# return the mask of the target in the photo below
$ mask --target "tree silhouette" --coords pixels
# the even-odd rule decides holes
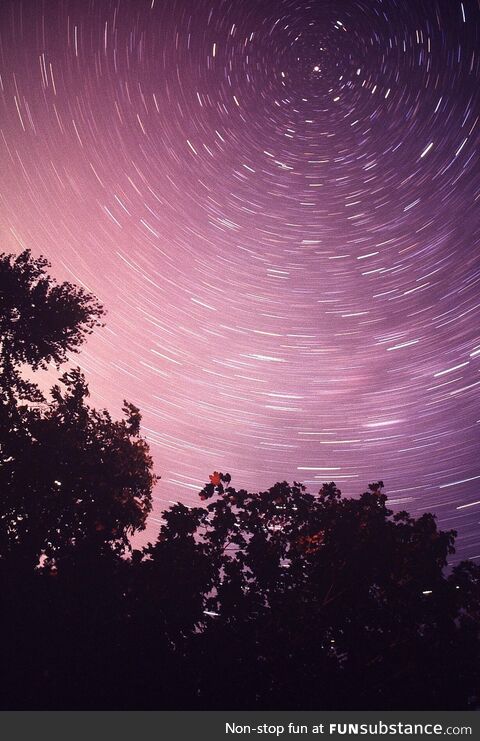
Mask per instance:
[[[469,562],[459,566],[447,577],[444,572],[448,555],[454,553],[454,531],[440,532],[431,513],[416,519],[403,512],[395,514],[387,508],[382,481],[374,484],[358,499],[344,499],[334,483],[324,485],[317,496],[310,495],[301,484],[279,483],[263,493],[253,494],[231,488],[229,475],[212,476],[200,495],[201,500],[213,500],[204,508],[172,507],[150,557],[161,564],[165,554],[174,549],[179,572],[189,564],[198,564],[198,573],[203,579],[204,617],[191,642],[191,665],[198,668],[197,697],[199,707],[319,708],[460,708],[479,701],[479,639],[480,569]],[[214,690],[220,677],[224,677],[220,692]],[[189,573],[188,582],[195,590],[195,578]]]
[[[30,251],[26,250],[17,256],[4,253],[0,255],[0,389],[3,395],[15,391],[29,400],[32,393],[35,400],[42,398],[37,387],[22,380],[19,371],[22,364],[27,364],[34,370],[45,368],[52,361],[58,366],[66,360],[68,353],[75,352],[94,328],[100,326],[104,310],[98,301],[90,294],[68,282],[59,284],[50,277],[46,271],[50,264],[44,257],[33,258]]]
[[[91,408],[86,402],[89,392],[83,374],[77,368],[65,372],[47,400],[33,380],[32,372],[53,362],[58,366],[66,361],[69,353],[76,352],[87,335],[100,323],[104,310],[94,297],[68,283],[57,284],[46,272],[48,262],[42,258],[34,259],[27,250],[18,256],[0,255],[0,487],[2,502],[0,521],[0,569],[16,571],[35,568],[41,560],[43,567],[58,570],[61,559],[87,547],[93,553],[111,546],[123,554],[130,535],[143,528],[151,505],[151,490],[156,477],[151,472],[152,462],[145,442],[140,436],[140,413],[135,406],[125,403],[123,421],[113,421],[109,413]],[[21,373],[26,368],[30,371],[27,381]]]
[[[76,703],[101,703],[106,693],[110,699],[120,668],[117,657],[122,631],[126,560],[121,558],[129,549],[129,536],[144,528],[151,505],[151,492],[155,479],[147,444],[140,435],[140,410],[125,402],[123,420],[115,421],[107,411],[88,406],[88,387],[80,369],[68,369],[47,398],[35,381],[35,370],[63,364],[102,320],[104,309],[94,297],[69,283],[58,284],[47,272],[48,262],[25,251],[20,256],[0,255],[0,583],[4,608],[1,614],[2,647],[1,666],[2,703],[4,707],[67,707]]]
[[[446,560],[454,551],[455,531],[440,531],[432,514],[415,517],[388,509],[382,481],[373,484],[358,498],[345,498],[332,481],[314,496],[300,483],[281,482],[258,494],[233,488],[230,475],[214,471],[199,496],[199,507],[176,503],[165,512],[157,541],[142,550],[131,550],[130,537],[145,526],[155,479],[147,444],[140,434],[140,410],[125,402],[121,421],[88,405],[88,385],[79,369],[69,367],[47,397],[35,382],[35,370],[66,362],[103,318],[103,308],[91,295],[67,283],[57,284],[47,273],[48,262],[24,252],[20,256],[0,255],[0,591],[2,598],[0,656],[0,707],[7,709],[463,709],[480,705],[480,567],[465,561],[449,571]]]

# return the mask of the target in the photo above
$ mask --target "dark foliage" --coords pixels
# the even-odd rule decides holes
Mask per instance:
[[[447,557],[454,552],[454,531],[441,532],[430,513],[417,518],[388,509],[382,481],[371,485],[358,499],[345,499],[332,482],[314,496],[300,484],[277,483],[269,490],[255,494],[233,488],[228,474],[214,472],[200,494],[201,506],[190,508],[178,503],[166,511],[157,542],[140,552],[129,548],[129,536],[145,526],[155,479],[147,446],[140,436],[140,411],[126,403],[121,422],[88,406],[86,381],[77,369],[65,373],[47,401],[32,380],[24,381],[20,371],[26,362],[33,370],[52,360],[60,364],[98,322],[103,310],[91,297],[66,284],[59,287],[45,273],[46,263],[25,253],[19,258],[1,257],[0,310],[8,316],[1,325],[0,472],[1,706],[10,709],[449,709],[478,707],[480,700],[480,568],[467,561],[446,572]],[[28,306],[34,294],[41,296],[42,306]],[[16,318],[22,312],[35,327]],[[17,310],[12,284],[21,302]]]
[[[33,258],[28,250],[17,256],[1,253],[0,258],[0,335],[2,343],[2,361],[9,359],[13,364],[27,363],[35,369],[52,360],[58,364],[65,360],[67,353],[76,349],[99,323],[104,310],[93,296],[67,282],[59,284],[47,274],[48,262],[43,258]]]
[[[68,283],[58,284],[46,273],[48,263],[25,252],[18,256],[0,255],[0,587],[2,599],[0,668],[3,707],[67,707],[81,683],[91,680],[96,661],[103,664],[115,634],[115,608],[122,595],[118,576],[124,565],[122,557],[129,548],[129,536],[144,526],[151,504],[151,491],[155,478],[151,471],[152,462],[145,442],[140,436],[140,413],[133,405],[124,403],[124,420],[114,421],[106,411],[97,411],[87,405],[88,387],[78,368],[65,372],[47,399],[35,382],[34,371],[65,362],[101,320],[103,309],[94,297]],[[103,645],[95,643],[104,630]]]

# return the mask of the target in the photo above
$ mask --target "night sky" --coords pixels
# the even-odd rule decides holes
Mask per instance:
[[[89,288],[108,308],[106,327],[94,333],[76,360],[88,376],[94,405],[106,406],[118,417],[124,397],[138,405],[161,481],[156,489],[154,513],[140,543],[155,537],[162,510],[173,500],[199,504],[197,493],[213,470],[230,471],[235,486],[258,490],[284,479],[303,481],[312,492],[331,479],[348,495],[361,493],[368,482],[383,479],[393,506],[414,512],[435,511],[442,527],[459,529],[458,556],[480,559],[480,357],[479,134],[480,6],[473,0],[362,0],[301,2],[297,0],[71,0],[2,1],[0,18],[0,249],[9,252],[27,248],[50,259],[54,276]]]

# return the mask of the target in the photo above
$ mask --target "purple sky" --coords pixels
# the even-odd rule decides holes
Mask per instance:
[[[382,478],[393,503],[412,512],[435,511],[442,526],[460,530],[458,555],[480,559],[480,404],[480,275],[479,222],[480,8],[475,0],[348,0],[341,2],[178,0],[56,0],[29,2],[3,0],[0,12],[0,249],[16,252],[26,247],[51,259],[54,276],[88,287],[108,308],[107,326],[90,339],[78,359],[90,382],[93,402],[119,414],[123,397],[139,405],[161,482],[155,491],[155,510],[141,543],[155,537],[161,511],[174,499],[198,504],[197,493],[213,470],[230,471],[234,485],[258,490],[283,479],[304,481],[313,492],[326,480],[335,480],[346,494],[360,493],[368,482]]]

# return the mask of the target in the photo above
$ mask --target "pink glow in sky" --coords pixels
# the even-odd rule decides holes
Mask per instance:
[[[87,287],[108,309],[107,326],[90,338],[77,360],[88,376],[93,402],[119,415],[123,398],[138,404],[161,481],[155,491],[155,510],[142,542],[154,538],[162,509],[175,500],[198,504],[197,493],[213,470],[230,471],[234,485],[258,490],[282,479],[304,481],[313,492],[326,480],[334,480],[346,494],[360,493],[368,482],[381,478],[395,507],[437,513],[441,527],[459,529],[458,556],[479,558],[480,292],[478,125],[479,117],[480,10],[474,0],[348,0],[341,2],[178,0],[51,0],[45,3],[4,0],[0,12],[0,228],[3,251],[30,249],[51,259],[53,275]]]

